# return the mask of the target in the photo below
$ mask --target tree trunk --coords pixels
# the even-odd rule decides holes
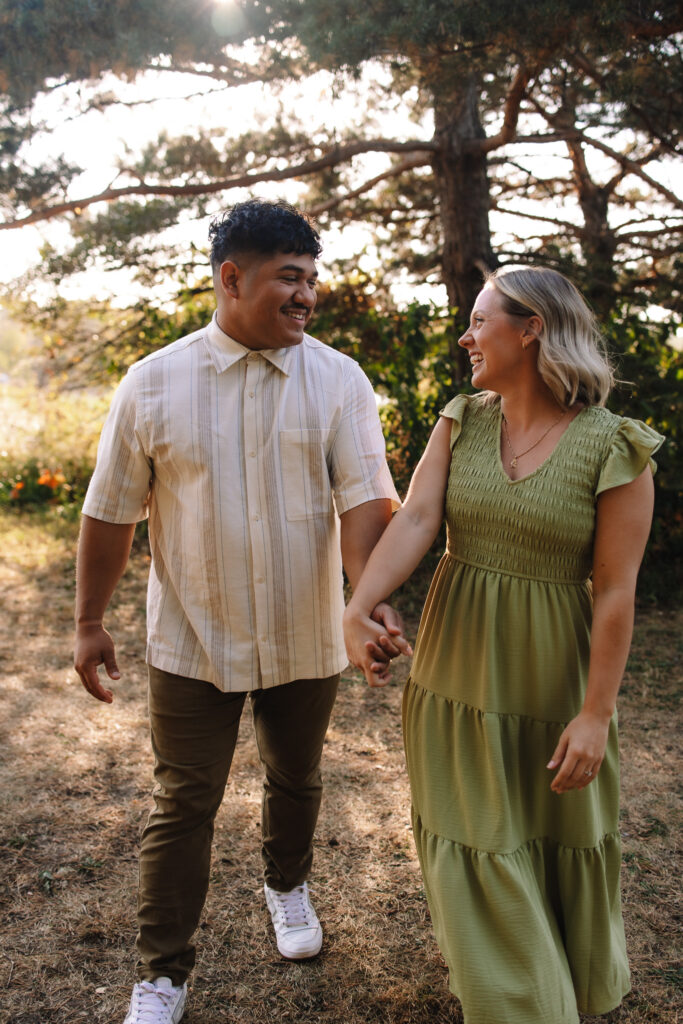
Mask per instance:
[[[457,308],[457,322],[466,321],[482,284],[485,273],[498,265],[491,247],[489,221],[489,187],[486,152],[477,143],[485,138],[478,111],[478,80],[473,74],[450,83],[450,89],[443,89],[443,82],[434,90],[435,140],[439,145],[433,164],[443,237],[443,276],[451,308]],[[461,384],[469,369],[468,357],[453,338],[451,355],[453,359],[456,382]]]
[[[611,190],[609,186],[601,187],[594,182],[589,173],[581,143],[569,143],[568,148],[573,162],[573,175],[577,196],[584,222],[580,235],[581,250],[587,272],[583,291],[598,317],[605,317],[613,307],[617,278],[614,260],[617,247],[617,239],[608,219]]]

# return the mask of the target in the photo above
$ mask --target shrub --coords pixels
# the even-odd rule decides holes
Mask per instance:
[[[95,393],[30,388],[4,385],[0,394],[0,506],[19,509],[51,505],[78,512],[94,466],[98,438],[110,399],[110,391]]]

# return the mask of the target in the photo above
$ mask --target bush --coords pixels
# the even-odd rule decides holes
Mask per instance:
[[[668,343],[676,327],[674,322],[655,324],[646,322],[635,313],[627,309],[616,310],[603,329],[617,365],[619,383],[610,396],[609,408],[618,414],[640,419],[664,435],[666,441],[655,457],[658,469],[655,479],[655,506],[652,532],[640,575],[639,594],[641,600],[668,604],[678,600],[683,542],[683,517],[681,502],[683,486],[683,354]]]
[[[111,397],[111,393],[59,392],[53,389],[33,389],[4,384],[0,393],[0,506],[18,509],[51,505],[78,514],[94,465],[99,434]]]

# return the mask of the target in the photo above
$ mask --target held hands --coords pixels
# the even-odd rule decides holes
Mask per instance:
[[[120,674],[116,661],[114,644],[110,635],[100,623],[78,625],[76,633],[74,655],[74,666],[86,690],[95,698],[106,703],[113,703],[113,693],[103,687],[99,681],[97,667],[103,664],[109,677],[114,680],[119,680]]]
[[[386,685],[390,678],[390,660],[401,654],[412,655],[412,648],[403,635],[404,629],[401,618],[391,606],[384,602],[378,604],[369,616],[356,609],[352,599],[344,615],[344,635],[349,661],[363,671],[370,686],[377,687]]]
[[[559,794],[575,789],[581,790],[591,783],[597,775],[605,755],[610,719],[583,710],[565,728],[550,761],[546,767],[551,770],[560,768],[551,783],[551,790]]]

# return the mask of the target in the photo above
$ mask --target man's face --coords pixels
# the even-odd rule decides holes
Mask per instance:
[[[293,253],[278,253],[272,256],[253,255],[240,260],[240,265],[228,260],[221,267],[221,288],[228,302],[222,302],[219,295],[218,322],[222,329],[245,347],[255,350],[285,348],[301,343],[305,329],[311,317],[317,298],[315,287],[318,276],[313,258],[309,255],[297,255]]]

